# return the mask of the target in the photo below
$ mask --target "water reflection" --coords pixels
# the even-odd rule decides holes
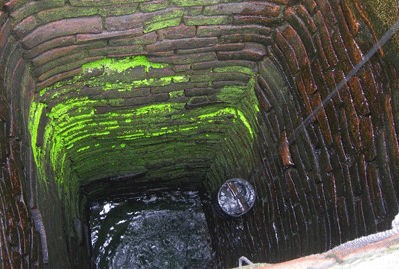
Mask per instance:
[[[97,268],[212,268],[213,253],[211,249],[209,235],[198,192],[177,192],[149,193],[124,200],[108,201],[92,204],[90,221],[91,231],[91,240],[95,262]]]

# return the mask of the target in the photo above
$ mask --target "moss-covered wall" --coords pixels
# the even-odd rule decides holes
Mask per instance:
[[[225,178],[242,177],[254,183],[259,199],[249,215],[234,220],[221,217],[212,204],[207,204],[208,219],[220,265],[235,265],[237,257],[244,255],[255,261],[276,261],[324,250],[349,239],[386,228],[398,209],[399,185],[398,107],[397,36],[362,68],[332,100],[326,104],[305,129],[293,135],[294,130],[303,120],[353,67],[397,18],[397,4],[393,1],[271,0],[267,1],[213,0],[111,0],[0,1],[0,97],[1,223],[0,248],[3,265],[69,268],[87,263],[84,235],[87,228],[80,218],[78,188],[101,179],[124,177],[129,187],[146,182],[159,185],[201,183],[211,197]]]

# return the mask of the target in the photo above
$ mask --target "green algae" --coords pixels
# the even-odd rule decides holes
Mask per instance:
[[[82,70],[84,73],[91,72],[95,69],[102,69],[107,72],[115,71],[120,73],[130,68],[141,67],[139,66],[145,67],[147,73],[151,67],[155,69],[159,68],[163,68],[167,66],[166,64],[156,63],[150,62],[146,56],[134,56],[132,57],[128,57],[121,59],[109,58],[105,58],[82,65]]]
[[[135,89],[143,87],[160,87],[192,81],[190,74],[179,74],[157,78],[150,77],[150,69],[165,68],[167,64],[150,62],[144,55],[119,59],[105,58],[83,65],[81,73],[68,80],[58,82],[39,91],[39,95],[31,102],[28,127],[31,135],[32,149],[39,176],[43,182],[48,182],[52,177],[58,185],[60,198],[68,199],[71,205],[75,204],[78,186],[101,177],[113,176],[125,173],[139,173],[156,164],[159,158],[173,160],[177,158],[206,160],[211,163],[216,154],[215,144],[219,148],[230,141],[227,137],[234,133],[238,138],[234,138],[249,144],[256,138],[257,114],[259,109],[254,90],[254,75],[249,68],[238,66],[215,68],[209,71],[219,74],[237,72],[252,76],[247,86],[225,86],[215,95],[219,102],[215,105],[186,109],[185,103],[180,101],[186,92],[181,88],[168,91],[170,99],[165,101],[150,100],[148,104],[131,105],[125,98],[130,98],[133,104],[137,98],[133,94]],[[126,74],[138,66],[146,71],[146,79],[136,79],[132,77],[123,81],[109,81],[113,74]],[[212,76],[208,76],[209,83],[212,83]]]

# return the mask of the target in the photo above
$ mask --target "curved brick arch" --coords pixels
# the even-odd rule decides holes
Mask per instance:
[[[61,228],[46,231],[47,239],[33,228],[27,209],[39,207],[34,192],[43,187],[36,180],[33,157],[26,149],[31,138],[28,129],[30,100],[48,101],[38,97],[43,89],[83,73],[82,65],[108,57],[147,56],[150,62],[169,64],[170,70],[132,73],[144,79],[187,74],[188,82],[144,88],[132,106],[171,101],[178,97],[188,108],[218,105],[228,99],[214,99],[215,91],[227,86],[246,84],[250,80],[247,73],[228,68],[237,66],[248,68],[257,74],[254,87],[259,103],[257,138],[248,153],[242,149],[243,145],[233,140],[228,147],[233,156],[224,153],[215,157],[213,164],[206,167],[208,189],[214,190],[223,178],[238,172],[253,179],[263,199],[253,214],[263,218],[250,218],[245,227],[265,236],[254,242],[246,232],[236,232],[234,223],[214,217],[216,224],[211,230],[220,241],[215,243],[221,262],[231,266],[237,259],[230,254],[240,252],[255,260],[269,259],[276,261],[330,248],[346,240],[387,227],[398,209],[398,183],[393,179],[398,176],[397,104],[397,71],[389,62],[389,49],[374,57],[315,118],[285,152],[281,147],[301,120],[313,110],[336,84],[351,70],[372,45],[373,38],[382,35],[377,19],[368,6],[357,1],[224,1],[214,0],[192,1],[92,1],[6,1],[0,15],[1,100],[2,142],[1,154],[3,166],[2,178],[3,216],[2,254],[4,264],[42,263],[37,251],[47,252],[39,244],[39,238],[48,240],[50,248],[56,243],[52,237],[63,233]],[[58,214],[51,210],[43,210],[45,226]],[[71,236],[69,244],[59,248],[59,253],[66,253],[68,247],[76,245],[77,236]],[[233,234],[242,237],[243,243],[234,242]],[[63,225],[80,225],[68,219]],[[50,252],[50,265],[57,255]],[[175,88],[185,91],[179,98]],[[20,198],[29,202],[8,202]],[[70,262],[66,257],[62,262],[67,267]],[[233,168],[235,163],[240,163],[241,167]],[[243,155],[247,161],[238,161]],[[86,91],[87,95],[99,93]],[[56,107],[48,102],[49,108]]]

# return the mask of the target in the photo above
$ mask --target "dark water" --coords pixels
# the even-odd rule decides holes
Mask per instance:
[[[128,199],[116,201],[107,201],[100,203],[92,204],[90,223],[93,254],[97,268],[209,268],[213,267],[212,260],[214,255],[210,243],[210,239],[204,214],[202,210],[200,198],[197,192],[177,192],[148,193]]]

